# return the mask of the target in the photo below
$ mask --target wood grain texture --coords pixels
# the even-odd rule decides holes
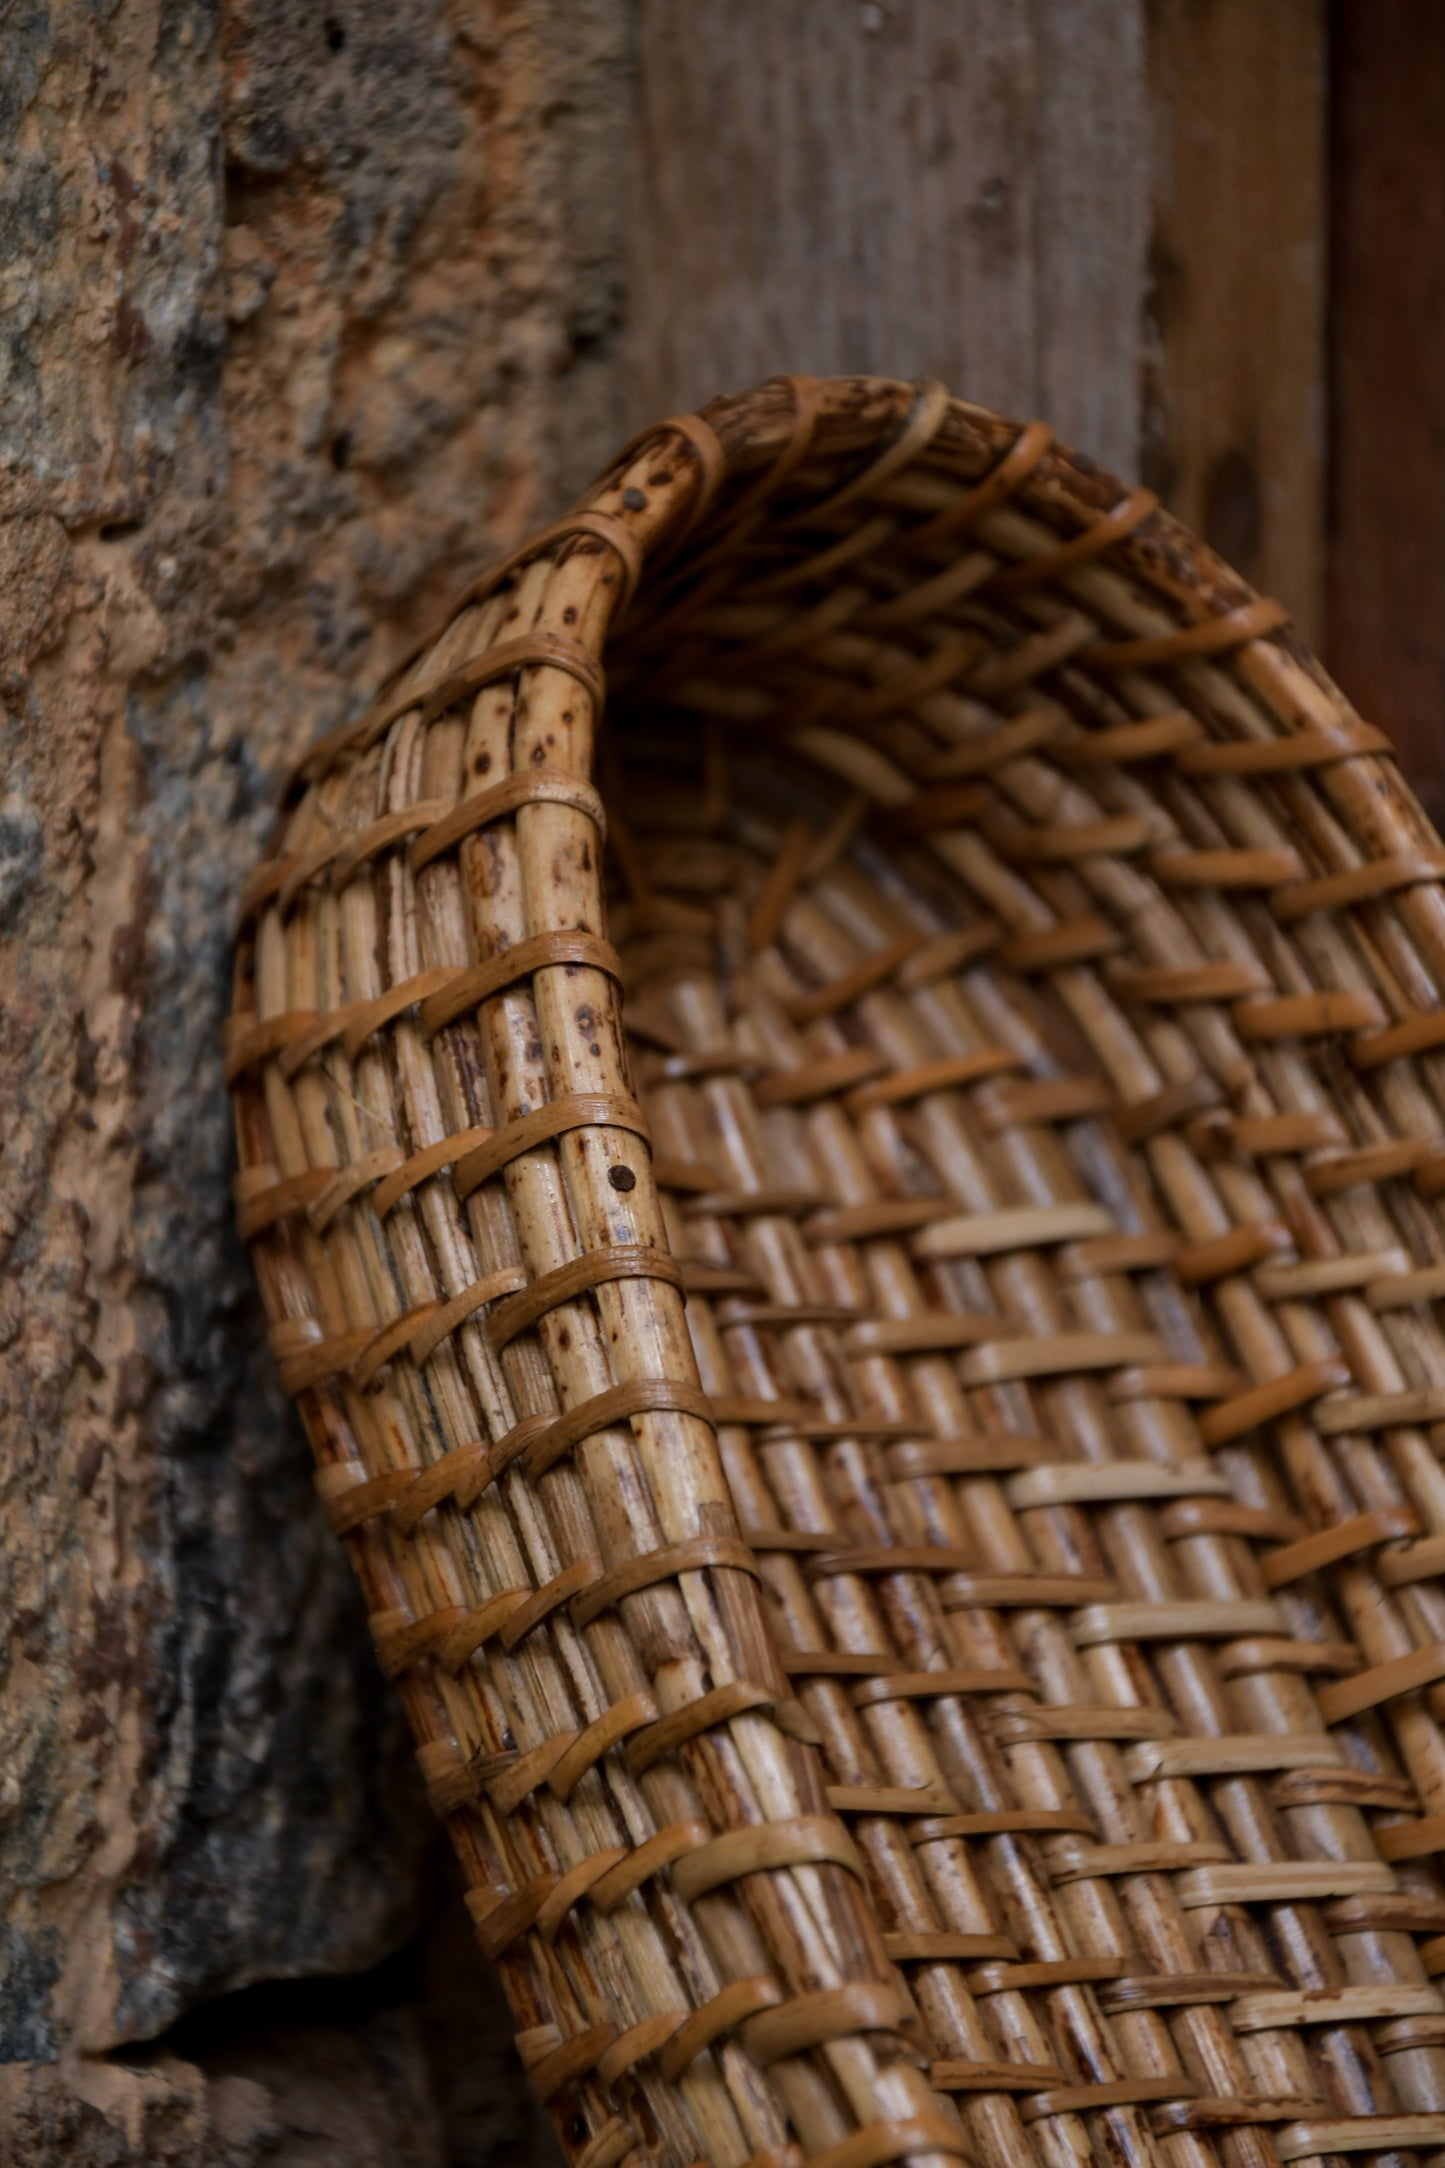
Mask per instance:
[[[1445,337],[1445,47],[1438,11],[1423,0],[1340,0],[1332,17],[1334,116],[1331,168],[1333,383],[1327,657],[1352,696],[1398,742],[1413,783],[1437,822],[1445,811],[1445,737],[1440,724],[1445,668],[1445,452],[1440,419]]]
[[[727,8],[698,9],[681,0],[641,0],[633,155],[626,395],[633,423],[780,370],[936,375],[963,395],[1024,416],[1043,412],[1062,435],[1127,476],[1139,467],[1139,337],[1146,272],[1148,165],[1142,6],[1135,0],[1087,0],[1029,9],[1001,0],[907,0],[895,5],[808,6],[807,0],[738,0]]]
[[[1254,584],[1288,604],[1302,638],[1316,637],[1323,590],[1326,24],[1323,0],[1213,0],[1155,0],[1149,11],[1148,98],[1153,131],[1152,358],[1144,474],[1167,503]]]

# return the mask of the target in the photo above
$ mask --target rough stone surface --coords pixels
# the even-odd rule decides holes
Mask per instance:
[[[30,2062],[0,2067],[0,2163],[21,2168],[243,2168],[484,2168],[544,2168],[558,2158],[544,2116],[520,2083],[499,1990],[476,1954],[457,1889],[441,1895],[428,1937],[363,1978],[261,1986],[200,2009],[153,2050],[127,2050],[83,2066]]]
[[[625,116],[624,0],[110,0],[26,1],[0,13],[0,1299],[0,1587],[9,1634],[0,1663],[0,2048],[17,2159],[108,2162],[279,2159],[244,2072],[210,2087],[182,2057],[136,2069],[74,2060],[154,2039],[195,2003],[260,1980],[358,1968],[395,1946],[415,1908],[418,1799],[341,1560],[316,1520],[303,1448],[258,1349],[258,1315],[231,1223],[229,1129],[217,1058],[234,899],[269,823],[273,781],[289,750],[345,716],[458,580],[561,502],[610,444],[618,253],[610,174]]]

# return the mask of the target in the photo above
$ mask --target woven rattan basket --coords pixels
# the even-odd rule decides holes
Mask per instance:
[[[1431,1427],[1445,1418],[1445,1133],[1445,855],[1390,758],[1263,602],[1154,505],[1051,442],[925,385],[783,379],[647,433],[576,509],[461,598],[446,629],[358,722],[305,754],[274,847],[247,892],[228,1062],[240,1137],[239,1197],[283,1378],[307,1420],[327,1512],[349,1548],[519,2029],[519,2049],[574,2167],[892,2163],[1191,2168],[1445,2147],[1445,1745],[1445,1487]]]

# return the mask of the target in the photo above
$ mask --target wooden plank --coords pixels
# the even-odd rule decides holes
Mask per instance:
[[[1145,428],[1145,476],[1177,513],[1263,591],[1284,600],[1306,640],[1317,637],[1323,589],[1326,30],[1324,0],[1212,0],[1209,6],[1157,0],[1149,15],[1148,67],[1154,136],[1153,353]]]
[[[688,0],[641,0],[630,206],[626,397],[633,424],[781,370],[936,375],[962,395],[1026,416],[1042,411],[1064,437],[1130,476],[1138,469],[1139,339],[1146,269],[1148,169],[1142,0],[1082,0],[1031,10],[1007,0],[891,0],[889,5],[818,6],[815,0],[740,0],[705,9]]]
[[[1438,825],[1445,820],[1445,736],[1439,724],[1445,687],[1445,434],[1439,422],[1445,363],[1445,40],[1434,0],[1338,0],[1333,15],[1332,336],[1335,375],[1332,407],[1327,659],[1351,697],[1397,741],[1409,776]]]
[[[1037,278],[1040,314],[1035,409],[1069,443],[1131,482],[1138,478],[1142,454],[1141,413],[1142,335],[1147,289],[1150,142],[1144,10],[1132,0],[1057,0],[1032,10],[1037,48],[1039,87],[1034,152],[1037,162]]]

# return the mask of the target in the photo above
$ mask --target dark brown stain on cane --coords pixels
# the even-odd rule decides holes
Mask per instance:
[[[635,487],[630,487],[623,492],[622,501],[623,507],[629,511],[640,512],[646,508],[647,500],[645,493]]]
[[[587,1004],[576,1011],[576,1024],[588,1046],[589,1052],[595,1057],[599,1055],[600,1049],[597,1037],[600,1021],[599,1017]]]
[[[615,1165],[608,1169],[608,1180],[612,1187],[619,1192],[631,1192],[636,1186],[636,1176],[633,1170],[623,1165]]]

